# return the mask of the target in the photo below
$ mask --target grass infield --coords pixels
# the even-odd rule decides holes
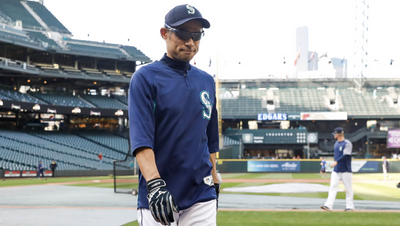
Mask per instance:
[[[391,225],[399,225],[400,218],[399,213],[388,213],[380,212],[376,213],[366,212],[323,212],[319,211],[315,212],[302,212],[298,211],[294,212],[288,211],[284,211],[280,212],[276,211],[270,212],[267,211],[263,212],[255,212],[219,211],[217,215],[217,226],[240,226],[244,225],[259,226],[269,225],[278,226],[314,226],[325,226],[350,225],[354,226],[363,225],[369,225],[374,226],[378,225],[382,226]],[[134,221],[123,226],[138,226],[138,222]]]

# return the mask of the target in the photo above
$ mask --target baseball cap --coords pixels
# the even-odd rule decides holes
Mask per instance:
[[[342,127],[339,127],[335,128],[333,133],[332,134],[332,135],[336,134],[340,134],[343,133],[343,128]]]
[[[168,12],[165,17],[165,23],[170,26],[172,27],[176,27],[181,25],[191,20],[197,20],[201,22],[203,27],[206,28],[210,28],[210,24],[207,20],[203,18],[199,10],[198,10],[194,7],[188,4],[184,4],[186,5],[179,5],[175,7]]]

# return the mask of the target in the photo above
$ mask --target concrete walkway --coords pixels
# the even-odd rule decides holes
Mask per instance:
[[[63,226],[69,226],[74,225],[81,226],[120,226],[133,221],[137,219],[136,212],[137,196],[125,194],[114,194],[113,189],[103,188],[85,187],[65,186],[52,185],[48,186],[39,186],[0,188],[0,225],[11,226],[52,226],[56,225]]]
[[[103,188],[85,187],[54,185],[0,188],[0,225],[11,226],[68,226],[72,225],[81,226],[120,226],[136,220],[137,196],[133,196],[128,194],[114,194],[113,189]],[[219,204],[220,209],[280,209],[284,210],[295,209],[303,209],[308,210],[317,209],[324,204],[325,199],[272,196],[221,194]],[[355,205],[357,210],[400,210],[400,202],[371,201],[363,201],[356,200]],[[335,205],[335,209],[345,209],[345,200],[336,200]]]

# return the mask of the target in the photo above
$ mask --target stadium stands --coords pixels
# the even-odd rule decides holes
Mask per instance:
[[[115,48],[111,48],[103,47],[96,45],[86,45],[82,44],[68,43],[67,46],[71,51],[84,52],[100,54],[103,54],[114,55],[122,57],[126,57],[126,55],[122,53],[119,49]]]
[[[66,73],[72,75],[83,75],[83,72],[81,70],[74,68],[76,67],[64,66],[60,66],[61,69]]]
[[[49,103],[53,105],[64,106],[79,107],[83,107],[92,108],[95,107],[89,104],[85,101],[76,96],[57,94],[45,94],[35,93],[31,93],[31,95],[36,97]]]
[[[51,64],[38,63],[34,63],[34,65],[38,67],[43,71],[47,72],[54,73],[58,74],[62,72],[61,71],[53,65]]]
[[[82,68],[83,71],[88,75],[94,77],[104,77],[103,73],[98,70],[99,69],[91,68]]]
[[[327,111],[324,101],[325,90],[319,90],[315,88],[290,88],[288,89],[280,89],[277,93],[279,96],[279,107],[276,107],[278,112],[304,112]]]
[[[11,89],[3,88],[5,87],[0,87],[0,94],[2,95],[4,99],[11,100],[15,100],[23,102],[37,103],[42,104],[47,104],[47,103],[36,98],[28,94],[25,94]]]
[[[101,96],[83,95],[82,97],[88,101],[96,106],[101,108],[116,109],[127,109],[127,105],[125,105],[118,101],[109,97]]]
[[[101,70],[109,76],[109,77],[116,78],[124,78],[122,74],[115,72],[117,71],[111,70]]]
[[[38,2],[28,1],[27,3],[33,10],[46,24],[51,30],[61,32],[70,34],[69,30],[55,17],[54,16],[48,9]]]
[[[128,105],[128,97],[120,95],[117,95],[112,97],[114,98],[126,105]]]
[[[91,169],[91,166],[85,166],[86,162],[82,161],[78,158],[65,154],[58,153],[51,150],[48,150],[40,147],[36,147],[32,145],[24,143],[18,142],[12,141],[14,140],[3,138],[5,137],[0,137],[1,148],[2,147],[11,151],[4,153],[4,158],[9,158],[17,153],[21,153],[20,158],[18,159],[12,159],[23,163],[33,165],[38,163],[38,161],[43,161],[46,165],[46,162],[50,163],[52,160],[56,160],[57,162],[64,163],[72,169]]]
[[[28,64],[25,62],[20,61],[16,60],[12,60],[7,58],[4,58],[0,57],[0,65],[7,67],[7,69],[16,70],[20,70],[22,69],[28,71],[26,72],[36,73],[40,70],[33,65],[29,64]]]
[[[399,109],[391,108],[388,104],[384,102],[384,96],[385,96],[384,92],[380,91],[377,92],[377,97],[374,99],[373,92],[374,89],[366,89],[361,92],[357,92],[356,90],[351,88],[352,89],[339,89],[340,96],[342,100],[344,106],[344,110],[348,112],[348,115],[396,115],[400,114]]]
[[[387,103],[388,90],[382,89],[378,89],[374,98],[373,93],[376,88],[371,88],[365,89],[361,92],[357,92],[354,88],[342,88],[338,87],[333,89],[337,91],[338,99],[342,106],[339,111],[345,111],[350,115],[354,116],[369,115],[399,115],[400,111],[397,104],[393,106]],[[327,92],[325,89],[311,88],[283,88],[279,89],[274,89],[274,109],[271,111],[288,113],[297,112],[323,112],[330,111],[326,105]],[[231,92],[223,88],[221,93],[222,115],[223,118],[242,117],[255,117],[258,113],[265,112],[270,112],[262,102],[265,101],[266,94],[266,90],[250,89],[240,89],[239,95],[233,95],[236,91]]]
[[[39,32],[31,31],[27,31],[27,33],[32,40],[42,43],[42,45],[46,47],[46,48],[55,49],[59,49],[60,47],[53,39],[49,38],[41,32],[37,31]]]
[[[35,132],[30,134],[32,134],[36,136],[65,146],[84,151],[97,155],[97,154],[102,153],[105,158],[116,159],[124,159],[126,154],[121,153],[126,150],[121,150],[121,152],[116,151],[93,142],[73,134],[58,132],[51,133],[47,132]]]
[[[256,118],[257,114],[263,112],[262,105],[262,100],[260,99],[246,98],[237,98],[235,99],[223,99],[221,102],[222,112],[222,116],[230,118],[231,117],[241,116],[246,117],[251,117]]]
[[[5,38],[13,40],[17,40],[19,41],[33,43],[26,35],[18,34],[13,33],[4,31],[2,30],[0,30],[0,38]]]
[[[123,137],[116,136],[112,133],[100,132],[92,132],[86,131],[88,132],[79,132],[78,135],[94,142],[108,147],[112,149],[117,150],[121,152],[126,153],[129,151],[128,140],[125,138],[121,138]]]
[[[36,20],[27,10],[21,3],[20,1],[14,0],[2,0],[1,3],[1,9],[2,13],[6,15],[14,21],[21,20],[24,28],[30,28],[43,29],[43,28]]]
[[[151,59],[146,56],[139,50],[135,47],[131,46],[123,46],[123,49],[128,53],[133,56],[141,58],[143,58],[143,60],[150,61],[150,60]]]
[[[84,133],[79,136],[72,134],[57,132],[33,132],[29,133],[7,130],[0,130],[0,166],[5,169],[24,170],[29,170],[36,169],[38,161],[42,161],[47,169],[52,161],[56,160],[58,165],[58,169],[63,170],[82,170],[91,169],[108,170],[112,169],[112,161],[118,159],[124,159],[128,150],[128,140],[111,134],[99,133]],[[103,163],[98,162],[97,156],[100,152],[103,154]],[[102,141],[105,137],[109,138],[111,137],[110,141]],[[127,162],[125,168],[129,167]],[[84,135],[88,137],[84,139]]]

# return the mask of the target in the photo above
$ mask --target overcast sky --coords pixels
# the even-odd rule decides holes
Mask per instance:
[[[195,56],[196,66],[214,75],[217,71],[217,57],[219,78],[264,78],[271,74],[293,73],[295,53],[295,29],[300,26],[307,26],[309,31],[309,51],[316,51],[320,56],[327,52],[329,57],[346,58],[348,62],[349,78],[353,73],[355,6],[355,0],[265,0],[229,1],[207,0],[190,0],[186,1],[168,0],[112,0],[44,0],[44,5],[73,33],[73,38],[136,46],[154,61],[161,58],[165,52],[165,44],[158,31],[163,25],[165,14],[173,7],[180,4],[190,4],[196,7],[211,24],[211,28],[206,30],[206,34],[200,45],[200,52]],[[370,4],[369,21],[369,75],[376,77],[387,77],[400,76],[400,31],[397,24],[400,20],[400,0],[371,0]],[[392,66],[389,65],[391,59],[395,60]],[[209,68],[210,57],[213,64]],[[283,64],[284,56],[287,64]]]

